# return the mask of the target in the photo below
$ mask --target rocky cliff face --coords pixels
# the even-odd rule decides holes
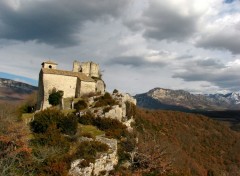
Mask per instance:
[[[154,109],[161,109],[180,110],[184,111],[195,110],[228,110],[226,109],[236,110],[240,109],[240,94],[239,92],[235,92],[227,94],[213,94],[209,95],[201,94],[192,94],[186,91],[182,90],[174,90],[159,88],[155,88],[144,94],[138,94],[134,97],[137,99],[138,105],[138,106],[143,107]]]

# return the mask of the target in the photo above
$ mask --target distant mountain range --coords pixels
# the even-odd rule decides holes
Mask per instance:
[[[0,78],[0,102],[16,102],[24,100],[28,95],[37,90],[37,87],[24,83],[8,79],[2,78]]]
[[[154,88],[146,93],[134,95],[137,100],[137,102],[138,106],[146,108],[155,109],[180,110],[178,111],[196,111],[194,110],[201,111],[210,111],[233,110],[240,110],[240,92],[234,92],[226,94],[192,94],[186,91],[182,90],[175,90],[159,88]]]

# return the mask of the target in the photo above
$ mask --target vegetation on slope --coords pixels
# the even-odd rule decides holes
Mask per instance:
[[[82,157],[86,160],[80,164],[84,167],[94,160],[97,152],[107,151],[107,146],[94,142],[78,142],[77,139],[81,136],[89,137],[94,139],[97,134],[105,134],[107,137],[119,139],[118,151],[120,164],[116,169],[115,173],[125,175],[166,175],[177,176],[183,175],[216,176],[225,174],[235,176],[240,175],[240,154],[239,150],[240,146],[240,134],[231,130],[218,122],[201,115],[185,113],[173,111],[155,111],[140,109],[136,109],[130,104],[127,106],[128,114],[132,115],[136,113],[135,120],[135,129],[137,130],[130,134],[126,129],[126,127],[116,120],[96,118],[89,112],[80,118],[70,114],[64,114],[60,111],[55,109],[48,109],[36,114],[33,122],[31,122],[31,132],[26,124],[18,119],[19,114],[15,112],[17,107],[8,108],[10,107],[2,104],[0,107],[0,175],[67,175],[70,167],[70,163],[77,157]],[[21,113],[27,110],[32,101],[27,101],[21,109]],[[134,167],[124,168],[120,166],[129,160]],[[110,105],[113,101],[107,96],[101,100],[98,98],[99,104],[105,104],[100,101],[107,99]],[[135,150],[137,144],[138,150],[134,158],[130,152]],[[134,143],[136,134],[138,138],[138,144]]]
[[[240,145],[240,137],[239,133],[233,131],[219,123],[201,115],[170,111],[154,111],[139,109],[138,108],[136,118],[136,126],[139,136],[139,148],[140,158],[138,163],[142,168],[140,169],[151,171],[160,171],[163,173],[175,173],[187,175],[222,175],[227,174],[236,176],[240,174],[240,151],[239,153]]]

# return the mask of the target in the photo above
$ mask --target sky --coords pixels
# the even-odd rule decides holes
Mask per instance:
[[[65,0],[0,0],[0,76],[37,85],[38,75],[43,61],[51,60],[57,62],[59,69],[71,70],[73,61],[93,61],[99,64],[109,92],[115,89],[133,94],[142,93],[156,87],[172,89],[183,89],[195,93],[224,93],[240,90],[240,0],[234,0],[166,0]]]

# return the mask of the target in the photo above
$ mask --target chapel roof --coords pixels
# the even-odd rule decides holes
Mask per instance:
[[[43,63],[50,64],[58,65],[58,64],[50,60],[43,62],[42,65]]]
[[[94,81],[91,77],[86,76],[85,74],[80,72],[76,72],[61,70],[54,69],[42,68],[42,72],[45,74],[54,74],[59,75],[70,76],[79,78],[82,81],[91,82],[95,82]]]

